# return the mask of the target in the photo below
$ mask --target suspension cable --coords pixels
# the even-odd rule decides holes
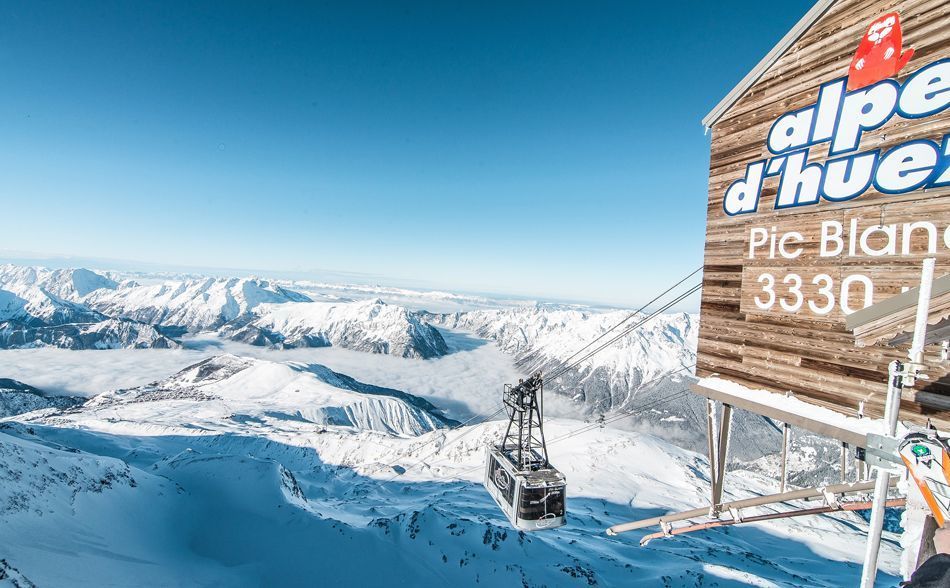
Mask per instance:
[[[701,265],[671,286],[630,314],[622,320],[606,330],[606,331],[591,341],[561,362],[566,364],[586,349],[590,347],[606,336],[610,333],[642,312],[649,306],[657,301],[703,269]]]
[[[573,359],[612,332],[623,325],[636,316],[649,306],[676,288],[703,269],[702,265],[691,272],[648,302],[577,351],[562,362],[562,366],[553,373],[544,378],[543,383],[549,383],[559,376],[580,364],[640,327],[647,322],[699,290],[702,286],[702,282],[693,286],[684,293],[657,309],[635,324],[626,328],[617,335],[573,363],[568,363]],[[457,442],[465,436],[475,430],[474,426],[451,441],[444,444],[415,463],[398,472],[387,481],[392,481],[425,462],[429,458],[448,446]],[[503,405],[493,413],[483,418],[480,424],[490,420],[505,410]],[[472,422],[481,415],[475,415],[466,421],[448,430],[456,430],[466,426]],[[434,437],[419,448],[425,447],[437,441]],[[673,372],[665,374],[661,377],[666,377],[687,368],[682,368]],[[387,464],[387,468],[394,468],[398,463]]]
[[[549,382],[572,369],[642,326],[646,323],[699,290],[702,288],[702,282],[693,286],[684,293],[654,311],[649,315],[635,324],[625,329],[620,333],[598,347],[572,363],[564,365],[547,376],[544,381]]]
[[[687,396],[689,389],[685,389],[637,408],[619,412],[602,422],[589,423],[553,439],[546,443],[551,444],[565,440],[587,432],[600,427],[623,419],[646,410],[650,409]],[[461,477],[484,467],[483,463],[467,469],[449,478],[465,482]]]

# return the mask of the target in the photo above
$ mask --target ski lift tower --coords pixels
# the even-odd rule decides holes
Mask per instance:
[[[542,421],[543,381],[540,371],[527,380],[523,380],[516,386],[505,384],[503,401],[509,416],[509,421],[502,445],[503,451],[509,454],[512,462],[522,469],[529,469],[534,466],[548,466],[548,456],[544,438]]]
[[[550,465],[543,432],[543,375],[539,372],[526,380],[522,380],[516,386],[504,385],[503,401],[509,416],[509,420],[502,443],[488,446],[486,461],[485,486],[514,527],[520,530],[536,530],[556,528],[565,525],[565,499],[566,481],[563,474]]]

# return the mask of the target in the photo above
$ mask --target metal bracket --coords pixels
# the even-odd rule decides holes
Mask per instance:
[[[838,496],[833,493],[829,492],[823,488],[822,492],[827,506],[832,507],[837,507],[839,504]]]
[[[868,465],[889,471],[898,469],[894,465],[902,467],[904,464],[899,455],[899,450],[900,440],[896,438],[888,436],[869,433],[867,436],[867,442],[865,454],[865,460]]]
[[[741,515],[740,510],[734,507],[730,507],[729,510],[731,516],[734,521],[738,522],[742,522],[742,519]]]

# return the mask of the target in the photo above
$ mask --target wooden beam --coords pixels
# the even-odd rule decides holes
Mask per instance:
[[[866,435],[855,431],[839,427],[808,417],[794,413],[760,402],[714,389],[695,384],[690,389],[695,393],[710,399],[720,401],[731,406],[748,411],[807,430],[813,433],[848,443],[851,447],[867,447]]]

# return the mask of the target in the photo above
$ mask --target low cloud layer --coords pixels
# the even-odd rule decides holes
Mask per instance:
[[[449,417],[462,420],[495,412],[501,405],[501,395],[504,383],[513,383],[523,376],[515,367],[511,358],[491,343],[471,337],[463,333],[443,330],[444,336],[454,352],[444,357],[428,360],[411,359],[332,348],[309,348],[286,350],[275,350],[222,340],[212,336],[186,339],[187,348],[180,350],[126,350],[72,351],[48,348],[4,351],[5,365],[0,365],[0,377],[14,378],[51,393],[90,396],[110,390],[141,385],[166,377],[189,365],[211,356],[226,353],[270,360],[318,363],[367,383],[394,388],[426,398],[444,410]],[[559,407],[552,397],[547,408],[551,415],[565,414],[569,407]]]

